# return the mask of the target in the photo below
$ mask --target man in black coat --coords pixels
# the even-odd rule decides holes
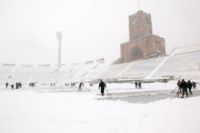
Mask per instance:
[[[142,85],[141,80],[138,84],[140,90],[142,87]]]
[[[103,80],[100,80],[99,87],[100,90],[101,88],[101,95],[104,96],[104,91],[106,87],[105,81],[104,83]]]
[[[138,84],[136,80],[135,84],[135,88],[137,88]]]
[[[192,95],[192,91],[191,90],[193,85],[191,81],[189,80],[188,79],[187,86],[189,90],[190,95]]]
[[[180,86],[182,90],[182,97],[180,98],[183,98],[186,93],[187,98],[188,97],[187,84],[183,78],[180,85]]]
[[[193,85],[193,89],[196,89],[196,82],[193,81],[192,83]]]
[[[6,87],[7,89],[9,84],[7,81],[5,85]]]

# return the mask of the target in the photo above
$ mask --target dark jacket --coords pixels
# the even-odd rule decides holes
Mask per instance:
[[[103,89],[107,86],[106,85],[102,80],[99,84],[99,88]]]
[[[189,81],[187,82],[187,86],[190,90],[191,89],[193,85],[191,81]]]
[[[180,87],[183,89],[187,89],[187,84],[184,80],[182,81],[181,82]]]

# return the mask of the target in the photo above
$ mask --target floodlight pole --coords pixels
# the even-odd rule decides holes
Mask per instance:
[[[61,45],[62,37],[62,33],[63,32],[59,31],[55,34],[57,35],[58,45],[58,54],[57,65],[57,69],[59,69],[61,65]]]

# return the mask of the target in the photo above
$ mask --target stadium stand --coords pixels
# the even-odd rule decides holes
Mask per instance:
[[[91,63],[89,64],[82,64],[78,71],[73,75],[72,80],[76,82],[79,82],[87,80],[85,79],[86,75],[92,71],[92,70],[97,68],[98,66],[99,65],[95,63]]]
[[[31,76],[32,72],[34,67],[31,65],[19,65],[21,66],[16,66],[14,70],[13,77],[11,80],[13,82],[21,82],[23,84],[28,84],[30,76]]]
[[[30,82],[35,82],[41,84],[48,84],[47,80],[48,82],[48,80],[52,75],[56,69],[56,66],[44,65],[40,65],[36,67],[35,70],[35,71],[31,79],[30,78]]]
[[[129,65],[129,63],[123,63],[121,64],[114,64],[109,66],[109,68],[100,75],[99,76],[100,79],[106,79],[107,80],[119,78],[116,76],[125,68],[126,68],[127,65]]]
[[[0,83],[4,84],[7,82],[11,83],[12,82],[22,82],[22,84],[27,84],[31,82],[42,84],[49,84],[54,83],[63,85],[67,83],[78,82],[86,82],[93,81],[101,79],[107,80],[118,79],[144,79],[150,75],[152,75],[148,77],[153,78],[173,77],[176,79],[180,78],[191,79],[200,79],[200,44],[195,44],[197,45],[192,45],[185,47],[175,49],[171,55],[167,56],[135,61],[129,63],[115,64],[107,63],[102,59],[99,61],[87,61],[84,63],[77,63],[69,65],[62,65],[58,70],[56,66],[46,65],[40,65],[35,67],[31,65],[20,65],[18,66],[14,64],[4,64],[0,65]]]
[[[153,76],[154,77],[161,77],[172,76],[177,79],[179,78],[192,79],[200,79],[200,45],[191,45],[193,46],[182,47],[184,48],[179,48],[176,50],[175,51],[174,55],[169,58],[158,70]]]
[[[90,71],[90,73],[89,71],[85,77],[85,81],[91,81],[103,78],[101,76],[106,70],[107,72],[107,70],[110,66],[112,64],[108,63],[102,63],[98,64],[98,65],[93,67]]]
[[[152,71],[153,71],[154,68],[159,65],[164,58],[165,57],[157,57],[159,58],[154,58],[146,60],[142,60],[133,62],[131,65],[131,67],[128,67],[130,68],[126,70],[121,76],[121,78],[125,78],[130,79],[130,78],[137,79],[142,79],[146,77],[144,76],[146,76]]]

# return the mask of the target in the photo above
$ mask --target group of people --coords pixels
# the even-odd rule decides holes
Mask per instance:
[[[177,84],[178,88],[177,96],[179,96],[179,94],[182,94],[181,98],[185,98],[184,97],[185,94],[187,98],[188,96],[188,91],[189,89],[189,94],[192,95],[193,93],[192,92],[192,88],[195,89],[196,87],[196,83],[193,81],[192,83],[190,80],[186,81],[183,79],[182,80],[178,80]]]
[[[5,86],[7,89],[9,86],[10,85],[11,89],[17,89],[22,88],[22,83],[20,82],[16,82],[14,86],[14,84],[10,84],[7,82],[6,81]]]
[[[55,87],[56,85],[56,83],[50,83],[51,88],[52,87]]]
[[[137,88],[141,89],[142,87],[142,83],[139,81],[138,83],[136,80],[135,84],[135,88]]]
[[[98,88],[99,86],[100,91],[102,96],[104,96],[105,89],[106,87],[106,83],[102,80],[100,80],[99,84]],[[78,91],[82,91],[82,87],[84,86],[83,82],[80,82],[78,87]],[[91,84],[90,82],[90,86],[93,86],[92,82]]]
[[[35,87],[36,86],[36,82],[30,82],[29,85],[29,87]]]

